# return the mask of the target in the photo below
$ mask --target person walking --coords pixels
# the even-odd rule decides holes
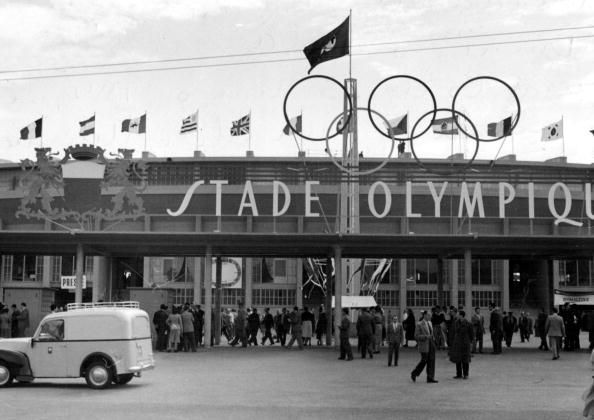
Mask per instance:
[[[510,310],[505,315],[503,319],[503,329],[506,347],[511,347],[513,335],[518,329],[518,323],[516,318]]]
[[[153,318],[153,322],[157,336],[156,349],[158,351],[165,351],[167,348],[167,341],[168,329],[167,320],[169,315],[167,311],[168,307],[164,304],[161,304],[159,310],[155,312]]]
[[[445,325],[445,317],[439,305],[432,308],[431,323],[433,328],[436,347],[437,350],[445,349],[446,341],[443,334],[442,325]]]
[[[388,355],[388,366],[391,366],[393,360],[394,366],[398,366],[399,353],[399,349],[404,337],[404,330],[402,324],[398,320],[398,316],[394,315],[391,321],[388,325],[387,329]]]
[[[340,332],[339,336],[340,340],[340,353],[339,360],[343,360],[352,361],[353,357],[352,349],[350,343],[350,327],[351,323],[349,317],[349,308],[342,308],[342,317],[341,322],[338,326]]]
[[[282,312],[278,311],[275,317],[275,328],[277,339],[282,347],[284,347],[286,342],[286,336],[288,329],[286,326],[288,324],[287,319],[286,308],[282,308]]]
[[[22,301],[20,311],[17,318],[18,337],[25,337],[27,333],[26,331],[29,327],[29,312],[26,303]]]
[[[316,324],[315,333],[316,331],[317,344],[318,346],[323,345],[322,339],[326,337],[327,322],[328,322],[326,314],[323,306],[320,306],[319,311],[318,319]]]
[[[471,351],[473,354],[477,352],[477,343],[478,345],[478,353],[483,353],[483,336],[485,332],[484,323],[484,318],[480,311],[480,307],[476,307],[474,312],[471,318],[471,322],[473,330],[472,350]]]
[[[3,338],[10,338],[11,336],[11,320],[8,307],[3,307],[0,311],[0,337]]]
[[[357,321],[357,330],[359,335],[359,339],[361,358],[365,359],[368,353],[370,358],[373,358],[372,346],[372,342],[375,331],[375,324],[373,318],[369,313],[367,308],[362,308]]]
[[[558,314],[557,308],[553,308],[552,313],[547,319],[545,326],[545,332],[549,337],[549,344],[553,354],[552,360],[556,360],[559,359],[559,352],[561,345],[562,338],[566,336],[565,330],[565,326],[562,318]]]
[[[270,341],[270,345],[274,345],[274,341],[272,337],[271,331],[274,324],[274,319],[272,315],[271,313],[270,315],[270,308],[265,308],[265,313],[262,322],[262,324],[264,328],[264,335],[261,344],[264,345],[267,339]]]
[[[416,324],[414,315],[412,309],[408,308],[405,313],[403,320],[403,327],[405,331],[405,339],[403,347],[408,347],[408,341],[414,340]]]
[[[313,333],[313,327],[315,320],[314,314],[309,311],[308,307],[304,307],[301,315],[302,327],[302,335],[304,346],[311,346],[311,340]]]
[[[493,354],[501,354],[502,350],[503,330],[503,319],[501,315],[499,307],[494,307],[491,313],[489,329],[490,329],[491,337],[493,345]]]
[[[303,350],[302,331],[302,324],[301,317],[299,313],[299,309],[296,305],[293,310],[289,315],[289,320],[291,327],[291,338],[286,347],[287,349],[292,347],[293,344],[296,340],[298,345],[299,350]]]
[[[194,316],[190,308],[190,304],[185,304],[181,316],[182,322],[183,344],[184,352],[193,351],[191,352],[196,352],[196,342],[194,334]]]
[[[248,345],[258,346],[257,334],[259,330],[260,324],[260,320],[259,315],[256,308],[252,308],[251,313],[247,316],[248,332],[248,337],[247,341]]]
[[[247,347],[246,327],[247,323],[247,313],[245,310],[243,302],[239,301],[238,304],[238,308],[236,317],[234,319],[234,324],[235,336],[233,340],[229,344],[233,346],[237,345],[241,340],[242,347]]]
[[[10,316],[11,320],[11,337],[18,337],[18,318],[20,314],[20,312],[18,309],[16,304],[12,304],[11,306],[12,312]]]
[[[471,344],[474,340],[474,333],[472,324],[465,318],[465,311],[459,310],[457,318],[454,322],[454,330],[452,346],[450,350],[450,360],[456,364],[456,374],[455,379],[468,379],[469,373],[469,365],[471,361]]]
[[[375,329],[373,338],[372,343],[373,352],[376,354],[380,354],[380,348],[383,341],[382,336],[384,320],[383,312],[381,306],[377,305],[374,309],[373,320]]]
[[[521,340],[521,342],[529,342],[532,331],[532,321],[526,313],[522,311],[518,320],[518,324]]]
[[[535,327],[535,334],[539,337],[541,341],[538,350],[550,351],[547,343],[545,326],[546,326],[547,315],[546,314],[544,308],[541,308],[536,320]]]
[[[421,356],[421,359],[411,373],[411,380],[416,383],[416,379],[426,367],[427,383],[437,383],[438,381],[434,379],[435,371],[435,351],[436,349],[433,334],[433,330],[429,320],[430,316],[428,311],[424,310],[420,321],[416,325],[414,338],[417,342],[418,346],[418,350]]]
[[[167,352],[172,352],[170,351],[178,352],[179,347],[182,328],[182,319],[179,313],[179,308],[174,306],[172,313],[168,317],[167,322],[169,329],[169,337],[167,349]]]

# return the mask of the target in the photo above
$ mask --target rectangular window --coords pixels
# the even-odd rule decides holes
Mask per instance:
[[[275,259],[274,262],[274,274],[275,280],[277,277],[286,278],[287,276],[287,261],[284,259]]]
[[[14,255],[13,257],[11,277],[10,280],[15,281],[37,281],[37,276],[36,269],[37,267],[36,256]]]
[[[396,307],[400,305],[399,301],[400,297],[399,290],[387,290],[379,289],[375,295],[375,299],[377,304],[383,307]]]
[[[1,278],[0,279],[2,283],[6,282],[11,281],[11,277],[13,261],[13,256],[11,255],[2,255],[2,265]]]

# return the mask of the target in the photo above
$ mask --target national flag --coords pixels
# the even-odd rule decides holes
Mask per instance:
[[[338,58],[349,54],[349,41],[350,17],[347,17],[343,23],[327,34],[305,47],[303,51],[311,66],[308,74],[312,71],[315,66],[323,62]]]
[[[510,130],[512,125],[512,117],[510,116],[501,121],[488,124],[487,129],[487,135],[491,137],[498,137],[507,136],[511,134]]]
[[[550,141],[557,140],[563,137],[563,120],[556,122],[547,126],[542,129],[542,134],[541,141]]]
[[[292,130],[291,125],[295,130],[295,132],[300,133],[302,132],[302,115],[298,116],[290,119],[290,125],[288,124],[284,127],[283,132],[285,135],[289,135]]]
[[[590,133],[594,135],[594,130],[589,130]]]
[[[432,125],[432,129],[434,133],[439,134],[443,134],[447,135],[458,134],[457,122],[457,118],[447,117],[449,118],[435,119]]]
[[[84,121],[79,121],[80,129],[79,135],[82,136],[90,135],[95,133],[95,115],[92,116],[92,117]]]
[[[232,126],[230,130],[231,136],[239,136],[249,134],[250,130],[250,124],[251,114],[248,114],[240,119],[232,122]]]
[[[392,137],[393,136],[403,134],[407,134],[407,121],[409,115],[405,114],[396,118],[395,118],[388,121],[387,134]]]
[[[146,114],[145,114],[137,118],[131,119],[126,119],[122,121],[122,127],[121,131],[124,132],[136,133],[139,134],[146,133]]]
[[[42,137],[42,117],[20,130],[20,140],[26,140],[33,139]]]
[[[190,115],[184,119],[182,121],[182,125],[180,130],[180,134],[184,134],[184,133],[192,131],[197,130],[197,117],[198,112],[197,112]]]

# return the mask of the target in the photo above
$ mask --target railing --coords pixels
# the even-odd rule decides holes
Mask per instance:
[[[67,303],[67,311],[74,310],[88,309],[103,308],[111,308],[115,307],[120,308],[139,308],[139,302],[135,301],[123,301],[119,302],[97,302],[75,303]]]

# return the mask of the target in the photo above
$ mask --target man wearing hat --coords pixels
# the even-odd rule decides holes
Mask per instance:
[[[168,323],[167,325],[168,314],[167,310],[168,308],[165,304],[161,304],[159,310],[155,312],[153,318],[153,322],[157,334],[156,351],[166,351],[167,345]]]

